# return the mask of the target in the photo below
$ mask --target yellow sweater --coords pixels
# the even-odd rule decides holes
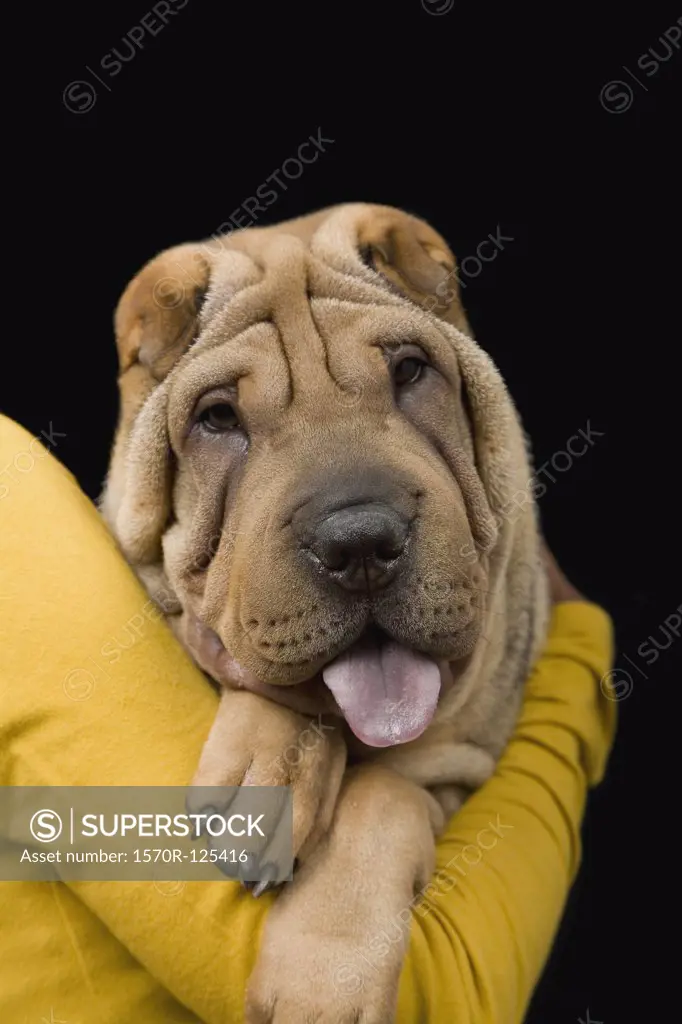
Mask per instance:
[[[147,618],[148,600],[92,506],[62,465],[23,429],[0,416],[0,785],[186,785],[192,776],[217,706],[214,692],[162,622]],[[612,665],[611,621],[599,607],[585,603],[557,605],[546,650],[529,680],[521,720],[492,780],[468,801],[438,845],[438,872],[413,920],[410,947],[401,979],[398,1022],[493,1024],[521,1021],[550,948],[580,856],[579,830],[588,787],[601,780],[615,727],[615,706],[600,693],[599,679]],[[233,882],[160,885],[148,882],[0,883],[0,1020],[5,1024],[91,1024],[165,1024],[202,1021],[206,1024],[237,1024],[242,1021],[245,986],[256,957],[261,929],[275,894],[255,900]],[[140,636],[131,644],[133,616]]]

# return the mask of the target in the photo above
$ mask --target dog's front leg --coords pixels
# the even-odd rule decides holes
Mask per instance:
[[[330,830],[279,897],[268,916],[258,962],[248,988],[246,1020],[251,1024],[358,1024],[387,1024],[394,1019],[398,982],[409,933],[411,910],[416,894],[426,885],[434,866],[434,830],[441,828],[440,809],[426,792],[387,768],[366,764],[347,773]]]
[[[247,691],[224,690],[222,694],[217,716],[202,752],[199,766],[188,795],[188,804],[193,811],[200,812],[204,801],[217,799],[213,795],[207,797],[205,787],[264,786],[291,786],[293,801],[293,856],[304,861],[329,826],[342,782],[346,761],[346,748],[339,726],[321,718],[311,719]]]

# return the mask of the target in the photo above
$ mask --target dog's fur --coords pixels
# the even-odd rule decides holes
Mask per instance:
[[[359,987],[338,982],[337,972],[399,915],[434,868],[433,837],[464,796],[488,779],[514,725],[526,675],[544,637],[548,608],[527,448],[517,415],[499,373],[473,339],[457,291],[454,258],[442,238],[421,220],[387,207],[353,203],[268,228],[247,229],[210,243],[178,246],[153,259],[127,287],[116,313],[121,415],[102,509],[125,554],[196,660],[224,686],[219,713],[195,779],[203,785],[292,785],[294,797],[294,847],[301,866],[272,909],[246,1003],[248,1021],[386,1022],[392,1019],[403,950],[397,942],[364,976]],[[341,723],[304,748],[291,766],[277,754],[294,744],[314,712],[338,713],[318,675],[324,665],[358,638],[370,618],[404,646],[425,652],[441,666],[442,688],[435,719],[417,740],[381,749],[365,746]],[[348,595],[321,578],[301,555],[296,516],[333,494],[349,501],[382,493],[411,523],[409,564],[396,584],[373,595]],[[237,404],[244,427],[208,438],[195,421],[207,393]],[[403,347],[415,345],[427,353],[431,368],[417,384],[398,395],[391,385],[390,363]]]

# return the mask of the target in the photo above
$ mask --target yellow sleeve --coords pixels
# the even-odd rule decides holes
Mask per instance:
[[[0,655],[0,783],[4,785],[188,785],[218,707],[216,694],[164,624],[149,613],[151,605],[95,509],[62,465],[21,428],[0,416]],[[255,961],[261,927],[272,895],[256,900],[228,881],[187,884],[178,892],[149,882],[53,883],[0,883],[0,1020],[18,1024],[54,1014],[55,1020],[165,1024],[201,1020],[210,1024],[236,1024],[242,1020],[245,984]]]
[[[150,615],[151,605],[92,506],[63,467],[24,430],[0,416],[0,652],[0,783],[7,785],[187,785],[216,711],[217,696],[163,624]],[[600,778],[613,733],[613,707],[601,698],[595,680],[608,666],[610,638],[607,616],[593,606],[574,604],[557,609],[548,650],[531,679],[522,721],[494,779],[468,803],[439,844],[438,863],[455,881],[438,876],[415,912],[411,946],[402,978],[399,1021],[462,1021],[519,1021],[547,954],[578,859],[578,834],[587,784]],[[244,992],[272,894],[255,901],[233,882],[191,883],[173,892],[150,883],[0,883],[0,1012],[3,1021],[97,1019],[102,1024],[133,1020],[138,1024],[238,1024],[243,1018]]]
[[[414,912],[409,955],[402,975],[398,1021],[403,1024],[419,1021],[466,1024],[515,1024],[523,1019],[535,985],[549,953],[562,911],[580,861],[580,830],[588,786],[600,782],[615,733],[615,703],[605,698],[599,684],[612,662],[612,622],[601,608],[581,601],[555,605],[548,643],[528,682],[520,721],[492,779],[463,806],[438,844],[436,874]]]

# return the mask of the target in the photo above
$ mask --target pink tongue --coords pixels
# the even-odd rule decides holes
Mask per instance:
[[[439,668],[433,660],[393,642],[383,646],[350,648],[323,669],[323,679],[342,710],[350,727],[357,737],[370,746],[384,747],[407,742],[416,738],[427,728],[435,713],[441,682]]]

